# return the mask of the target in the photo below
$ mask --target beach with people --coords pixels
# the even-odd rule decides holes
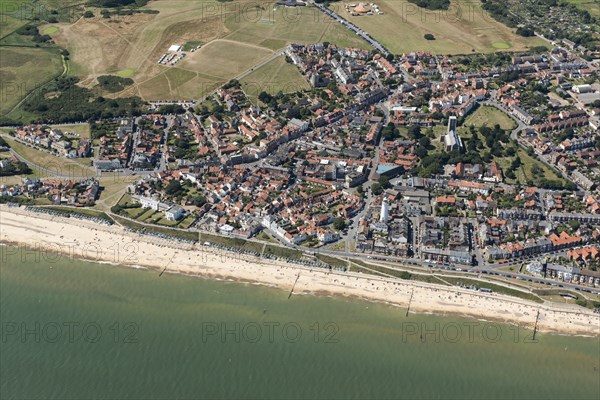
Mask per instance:
[[[354,272],[340,272],[322,268],[311,268],[278,260],[224,251],[201,243],[179,242],[137,233],[118,225],[107,225],[60,216],[32,213],[22,208],[0,205],[0,241],[10,247],[0,247],[0,251],[20,252],[20,257],[27,261],[38,260],[52,268],[52,263],[68,258],[157,270],[157,277],[173,273],[207,278],[260,284],[280,288],[286,292],[283,301],[293,295],[306,294],[342,296],[392,304],[415,313],[427,313],[465,316],[491,321],[506,322],[537,331],[594,336],[600,335],[600,316],[592,311],[572,304],[538,303],[496,293],[482,293],[459,287],[450,287],[422,282],[381,277]]]

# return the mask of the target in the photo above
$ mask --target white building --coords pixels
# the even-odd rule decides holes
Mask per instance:
[[[309,123],[301,120],[294,118],[288,122],[288,125],[295,127],[301,131],[299,132],[305,132],[309,127]]]
[[[176,221],[182,218],[185,213],[185,211],[182,207],[178,206],[173,206],[165,212],[165,216],[167,220],[172,221]]]
[[[141,196],[139,199],[140,203],[142,206],[142,208],[150,208],[154,210],[155,211],[159,211],[160,209],[160,201],[156,200],[151,197]]]
[[[388,199],[386,198],[384,198],[382,202],[382,204],[380,214],[380,222],[387,222],[389,218],[389,206]]]
[[[448,129],[447,134],[443,137],[446,151],[450,151],[455,150],[462,148],[462,142],[456,131],[457,125],[457,120],[456,116],[450,116],[449,118]]]

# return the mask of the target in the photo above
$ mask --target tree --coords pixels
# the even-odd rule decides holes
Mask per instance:
[[[521,165],[521,160],[519,156],[517,155],[513,161],[512,160],[510,168],[513,170],[514,170],[518,169]]]
[[[83,15],[84,18],[93,18],[94,16],[93,12],[88,10],[89,11],[86,11]]]
[[[344,218],[340,217],[335,219],[333,225],[334,229],[338,230],[342,230],[347,226],[346,221]]]
[[[274,98],[271,95],[264,91],[262,91],[258,96],[258,98],[262,103],[267,104]]]
[[[416,126],[410,126],[408,129],[408,134],[410,138],[417,140],[419,140],[422,136],[420,127],[415,125]]]
[[[425,39],[430,41],[435,40],[435,36],[432,34],[425,34],[424,37]]]
[[[416,148],[415,154],[421,159],[425,158],[428,154],[428,152],[427,148],[423,146],[420,146]]]
[[[568,224],[573,231],[577,231],[579,229],[580,225],[580,223],[578,221],[572,220],[568,222]]]
[[[198,195],[190,199],[190,202],[194,205],[198,207],[200,207],[206,203],[206,198],[202,196]]]
[[[380,183],[376,182],[377,183],[373,183],[371,187],[372,193],[375,195],[379,195],[383,193],[383,189]]]
[[[172,180],[167,186],[165,189],[165,193],[169,195],[172,195],[180,191],[181,189],[181,185],[179,181],[177,180]]]
[[[382,188],[387,189],[391,187],[391,184],[389,183],[389,179],[387,176],[383,175],[381,175],[378,180],[378,182],[381,186]]]

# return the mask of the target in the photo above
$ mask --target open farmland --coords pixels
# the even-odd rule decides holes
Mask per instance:
[[[284,57],[280,56],[261,67],[245,77],[240,81],[244,90],[249,97],[255,101],[259,93],[263,91],[273,95],[281,91],[285,93],[306,89],[310,87],[304,78],[295,66],[286,62]]]
[[[0,115],[5,115],[11,110],[30,92],[36,88],[62,73],[63,69],[61,57],[56,49],[3,47],[0,50],[0,80],[2,84],[0,103]]]
[[[502,49],[519,50],[545,43],[539,38],[525,38],[517,35],[509,28],[491,18],[483,11],[479,0],[453,0],[449,11],[432,11],[420,8],[404,0],[382,0],[376,2],[384,15],[351,16],[344,6],[347,2],[333,3],[330,8],[368,32],[394,53],[399,53],[426,49],[433,53],[442,54],[465,54],[473,52],[487,53]],[[433,34],[436,40],[425,40],[424,35],[428,33]]]

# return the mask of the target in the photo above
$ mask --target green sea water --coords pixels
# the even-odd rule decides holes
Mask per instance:
[[[323,398],[492,399],[515,398],[540,399],[600,398],[600,345],[598,339],[541,334],[530,343],[531,330],[467,319],[409,314],[400,308],[350,299],[294,295],[288,299],[288,291],[251,285],[166,274],[72,260],[39,260],[19,254],[14,248],[0,247],[0,321],[3,327],[0,348],[0,399],[33,399],[44,398],[71,399],[274,398]]]

